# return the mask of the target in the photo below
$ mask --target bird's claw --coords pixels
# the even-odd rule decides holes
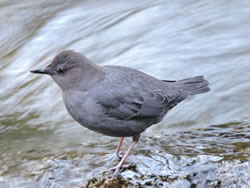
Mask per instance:
[[[122,165],[121,167],[119,164],[113,167],[102,171],[102,173],[106,173],[105,172],[116,170],[115,171],[111,178],[114,179],[118,174],[121,169]]]
[[[112,174],[112,179],[113,179],[118,175],[120,170],[123,170],[121,168],[122,166],[117,165],[117,166],[113,175]]]
[[[125,168],[127,168],[131,165],[130,164],[120,165],[119,164],[113,167],[102,171],[102,173],[104,173],[108,171],[113,171],[114,170],[115,171],[112,176],[112,179],[114,179],[119,173],[120,172]]]

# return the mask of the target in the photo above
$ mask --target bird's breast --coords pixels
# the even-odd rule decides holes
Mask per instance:
[[[83,126],[93,130],[98,129],[100,125],[98,121],[96,120],[101,120],[100,117],[102,114],[102,112],[100,108],[94,100],[89,96],[89,92],[71,91],[66,91],[68,92],[63,92],[63,97],[66,108],[69,113],[73,118],[75,120]]]

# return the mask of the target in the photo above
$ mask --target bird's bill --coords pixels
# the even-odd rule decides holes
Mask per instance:
[[[43,74],[49,74],[49,72],[45,69],[40,69],[36,70],[33,70],[29,71],[32,73]]]

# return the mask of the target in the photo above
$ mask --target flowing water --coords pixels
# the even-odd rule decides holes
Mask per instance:
[[[0,188],[19,187],[117,187],[121,186],[134,187],[248,187],[250,183],[249,157],[250,127],[250,14],[250,2],[246,0],[232,1],[198,1],[194,0],[178,1],[118,1],[112,0],[72,1],[56,0],[52,1],[0,0]],[[140,70],[161,79],[180,79],[193,76],[204,75],[211,85],[211,92],[187,100],[170,111],[162,122],[149,128],[142,136],[140,141],[129,158],[130,167],[124,170],[116,181],[110,181],[110,173],[99,173],[104,169],[118,163],[108,159],[115,149],[120,139],[100,135],[84,128],[72,120],[65,109],[59,87],[47,76],[29,74],[29,70],[46,66],[58,52],[69,49],[83,53],[94,62],[100,65],[108,64],[126,66]],[[126,139],[123,153],[128,146],[130,139]]]

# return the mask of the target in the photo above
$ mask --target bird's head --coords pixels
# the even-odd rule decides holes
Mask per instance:
[[[91,73],[98,71],[99,66],[96,65],[92,63],[84,56],[79,53],[72,51],[64,51],[60,53],[52,60],[51,64],[50,64],[43,69],[33,70],[29,72],[33,73],[44,74],[50,75],[57,84],[63,89],[71,88],[74,87],[82,82],[86,82],[89,80],[83,80],[88,77],[86,76],[90,76],[89,79],[91,79]]]

